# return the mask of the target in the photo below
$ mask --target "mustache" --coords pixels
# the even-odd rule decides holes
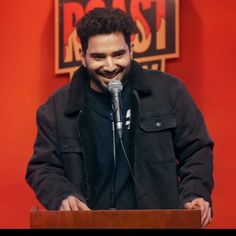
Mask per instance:
[[[96,73],[102,76],[109,77],[113,77],[122,72],[123,70],[124,72],[124,68],[120,67],[112,71],[108,71],[99,69],[96,71]]]

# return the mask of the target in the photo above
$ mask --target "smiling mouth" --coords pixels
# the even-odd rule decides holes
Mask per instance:
[[[97,73],[98,75],[110,80],[113,79],[123,71],[121,70],[113,72],[110,73],[108,72],[99,72]]]
[[[102,76],[108,79],[112,79],[116,77],[119,73],[108,74],[104,73],[105,74],[101,74]]]

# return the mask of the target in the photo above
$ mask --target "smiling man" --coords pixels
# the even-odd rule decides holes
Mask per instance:
[[[84,67],[86,67],[91,77],[90,87],[96,91],[107,91],[107,86],[111,79],[120,80],[120,81],[128,74],[132,57],[132,52],[130,46],[125,41],[123,34],[119,32],[115,32],[105,35],[99,35],[93,36],[89,39],[88,43],[88,47],[85,53],[82,54],[82,63]]]
[[[34,154],[27,167],[26,179],[45,208],[63,210],[128,209],[154,209],[197,208],[201,209],[203,227],[209,224],[212,218],[212,206],[211,195],[213,187],[213,143],[208,134],[202,115],[182,82],[178,79],[159,71],[145,70],[141,68],[139,64],[132,59],[132,46],[130,40],[131,34],[135,32],[135,26],[129,16],[119,9],[105,8],[96,8],[87,13],[78,23],[77,31],[81,41],[82,49],[81,53],[82,65],[75,73],[70,85],[57,90],[38,110],[37,115],[38,132],[34,147]],[[123,91],[119,91],[120,101],[121,118],[124,125],[122,139],[114,128],[114,115],[117,111],[112,109],[112,96],[108,88],[111,81],[120,81]]]

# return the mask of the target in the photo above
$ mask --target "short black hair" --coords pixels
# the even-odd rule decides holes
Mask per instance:
[[[85,54],[88,47],[88,42],[90,37],[97,35],[104,34],[108,34],[118,32],[122,33],[127,44],[130,48],[130,38],[131,34],[137,32],[136,26],[130,16],[122,10],[118,8],[106,7],[101,8],[95,8],[91,10],[80,19],[76,25],[77,29],[77,33],[80,39],[83,51]]]

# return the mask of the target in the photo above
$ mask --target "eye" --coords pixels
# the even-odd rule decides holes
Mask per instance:
[[[120,58],[125,54],[121,53],[119,53],[115,55],[116,58]]]
[[[106,56],[102,54],[91,54],[91,58],[93,58],[95,60],[99,61],[105,58]]]
[[[126,52],[124,51],[126,50],[123,50],[113,53],[113,57],[118,58],[118,59],[123,57]]]

